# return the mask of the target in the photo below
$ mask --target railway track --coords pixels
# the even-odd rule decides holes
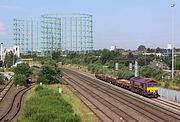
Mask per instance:
[[[114,120],[112,119],[109,117],[108,117],[106,113],[100,110],[99,106],[92,102],[92,101],[96,101],[97,103],[97,100],[95,100],[92,98],[90,98],[88,94],[83,90],[76,86],[73,85],[76,85],[71,83],[67,85],[69,86],[67,87],[70,87],[73,92],[89,107],[95,114],[99,119],[99,120],[103,122],[105,121],[109,122]],[[68,82],[72,79],[64,78],[64,80],[66,80]]]
[[[92,92],[91,91],[86,89],[86,87],[84,87],[75,82],[74,81],[72,78],[68,77],[67,80],[68,83],[70,81],[69,85],[74,89],[77,91],[79,91],[78,94],[80,94],[93,104],[95,106],[94,110],[95,109],[101,112],[101,115],[103,114],[103,116],[100,116],[99,114],[96,114],[100,120],[101,121],[106,121],[110,122],[108,121],[116,122],[120,121],[121,118],[124,120],[122,121],[127,121],[131,119],[128,119],[126,120],[125,117],[123,119],[119,114],[123,112],[118,113],[118,111],[114,112],[116,110],[112,110],[116,108],[114,105],[110,104],[110,102],[104,101],[104,99],[98,95],[99,96],[95,96],[98,94],[92,94]],[[131,120],[132,121],[137,121],[132,119]]]
[[[10,121],[12,120],[17,116],[21,109],[22,105],[22,101],[24,96],[27,92],[28,91],[34,86],[30,86],[25,88],[24,88],[17,92],[12,100],[11,104],[7,111],[0,117],[0,121]]]
[[[9,90],[12,86],[13,84],[13,80],[11,79],[8,83],[2,90],[0,93],[0,102],[1,102]]]
[[[110,100],[112,100],[116,101],[117,109],[122,103],[128,110],[129,110],[133,111],[133,115],[136,115],[136,113],[139,113],[144,116],[147,120],[156,121],[179,121],[180,119],[180,115],[176,112],[160,107],[152,103],[152,100],[149,100],[149,99],[146,101],[140,97],[134,97],[133,95],[114,88],[113,87],[99,81],[93,79],[81,74],[66,69],[63,70],[67,73],[69,72],[72,76],[77,78],[83,80],[84,84],[86,83],[87,84],[92,87],[92,86],[100,91],[100,92],[105,94],[109,96],[109,98],[114,98]],[[128,113],[126,114],[130,113],[126,110],[123,111]],[[142,121],[142,117],[141,119],[137,119],[141,121]],[[82,81],[81,84],[83,84]],[[118,103],[119,101],[119,104],[117,104]]]
[[[162,104],[169,107],[174,109],[180,111],[180,105],[176,103],[174,103],[170,101],[164,100],[160,98],[156,99],[154,99],[154,101]]]
[[[112,99],[108,96],[106,96],[102,94],[97,94],[100,92],[87,86],[85,88],[82,84],[80,85],[72,80],[75,80],[71,78],[70,77],[69,81],[74,82],[76,86],[79,85],[79,87],[84,89],[85,93],[86,91],[88,95],[89,93],[93,98],[97,98],[95,99],[100,102],[99,105],[100,106],[104,105],[103,107],[99,107],[99,108],[101,111],[105,111],[106,115],[107,116],[113,121],[117,121],[118,122],[123,120],[124,121],[144,121],[148,119],[145,119],[140,116],[139,117],[130,115],[130,113],[125,112],[125,110],[126,108],[121,105],[118,103],[117,103],[118,101],[112,103],[109,101],[114,101],[113,99],[111,100]],[[110,109],[108,110],[102,110],[105,108]],[[132,109],[130,110],[129,111],[129,112],[134,110]],[[92,99],[91,101],[93,101]],[[118,104],[118,108],[117,106]],[[117,116],[114,116],[115,115]]]

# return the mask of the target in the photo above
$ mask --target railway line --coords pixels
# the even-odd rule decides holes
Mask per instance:
[[[174,109],[180,111],[180,105],[176,103],[174,103],[170,101],[164,100],[160,98],[156,99],[154,99],[154,101],[162,104],[169,107]]]
[[[96,107],[94,108],[99,110],[97,111],[101,111],[101,115],[102,113],[104,117],[97,115],[100,120],[103,121],[117,121],[117,122],[119,121],[121,117],[119,115],[123,113],[117,110],[115,110],[116,108],[114,105],[107,101],[106,101],[100,96],[96,94],[91,93],[91,91],[86,89],[87,88],[80,85],[75,82],[74,81],[73,79],[69,78],[66,79],[69,81],[71,81],[70,86],[71,84],[71,88],[72,87],[78,91],[80,91],[79,93],[81,94]],[[131,120],[132,122],[133,118],[131,117],[129,117],[131,118],[126,120],[124,116],[123,120],[128,121],[128,120],[130,121]],[[73,85],[72,83],[73,81]]]
[[[63,70],[65,74],[65,77],[69,77],[69,80],[70,84],[74,84],[85,90],[89,89],[89,92],[87,91],[92,96],[95,98],[98,96],[100,97],[96,99],[102,103],[100,104],[104,104],[107,106],[105,107],[110,107],[110,110],[117,114],[118,118],[122,117],[124,121],[131,121],[129,120],[138,121],[180,121],[180,112],[167,109],[162,107],[157,104],[152,100],[146,98],[138,97],[137,96],[139,95],[135,95],[131,93],[123,92],[125,90],[120,90],[113,87],[106,83],[102,83],[101,81],[92,79],[92,78],[86,76],[70,70],[64,69]],[[103,103],[102,101],[106,101],[108,103]],[[146,99],[148,100],[143,100]]]
[[[1,117],[0,115],[0,121],[9,121],[14,119],[19,113],[21,109],[22,105],[22,101],[24,96],[27,92],[28,91],[34,86],[30,86],[25,88],[24,88],[17,92],[13,98],[11,102],[11,104],[7,110]]]
[[[0,103],[5,96],[11,87],[12,87],[13,83],[12,78],[5,86],[0,93]]]

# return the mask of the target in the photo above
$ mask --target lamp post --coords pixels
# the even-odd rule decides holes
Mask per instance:
[[[172,16],[171,20],[172,18],[171,22],[172,26],[171,24],[172,27],[172,31],[171,29],[172,33],[171,37],[172,45],[172,81],[174,78],[174,8],[176,4],[172,4],[171,6],[172,12]]]

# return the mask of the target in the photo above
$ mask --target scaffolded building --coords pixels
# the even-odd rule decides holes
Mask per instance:
[[[54,51],[77,52],[81,52],[85,53],[91,51],[93,48],[93,38],[92,15],[82,14],[70,14],[66,15],[62,14],[48,14],[40,16],[41,19],[25,18],[27,19],[19,18],[14,19],[13,30],[14,45],[19,46],[20,48],[20,53],[25,54],[31,54],[34,52],[41,52],[41,55],[46,55],[50,54]]]
[[[84,52],[88,52],[92,50],[93,48],[93,40],[92,21],[92,17],[91,15],[83,14],[72,14],[68,15],[58,14],[46,14],[48,15],[43,15],[41,16],[42,28],[42,48],[41,48],[44,55],[48,55],[47,54],[57,50],[66,51]]]
[[[27,55],[25,54],[31,54],[35,52],[37,53],[39,51],[40,43],[40,24],[38,20],[39,19],[29,18],[24,18],[26,19],[20,18],[15,18],[13,21],[13,36],[14,44],[15,46],[19,46],[20,48],[20,53]]]

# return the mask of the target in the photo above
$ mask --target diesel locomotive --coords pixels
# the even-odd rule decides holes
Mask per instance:
[[[158,90],[158,82],[154,80],[151,80],[146,78],[140,77],[131,77],[129,80],[121,79],[108,75],[106,75],[102,73],[96,73],[95,76],[96,78],[112,84],[126,89],[131,91],[142,95],[149,98],[155,98],[159,97]]]

